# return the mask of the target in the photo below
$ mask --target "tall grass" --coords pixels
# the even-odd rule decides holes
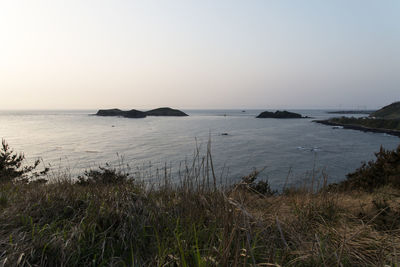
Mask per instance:
[[[243,178],[241,182],[233,185],[218,186],[209,145],[204,156],[197,147],[193,161],[182,167],[175,178],[167,166],[157,172],[159,184],[149,184],[137,174],[130,175],[126,170],[109,167],[87,172],[78,181],[65,179],[49,183],[22,183],[3,182],[0,187],[0,265],[9,266],[235,266],[398,266],[400,258],[400,190],[389,186],[383,187],[374,192],[350,191],[335,191],[327,187],[324,177],[313,177],[311,186],[299,188],[286,188],[280,195],[272,191],[267,183],[256,183],[258,172],[254,172]]]

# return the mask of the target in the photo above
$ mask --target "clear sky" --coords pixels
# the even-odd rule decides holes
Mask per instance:
[[[3,0],[0,4],[0,77],[1,109],[45,109],[147,108],[166,106],[178,108],[286,108],[357,107],[376,108],[400,99],[400,0],[291,0],[196,0],[143,1],[101,0],[35,1]]]

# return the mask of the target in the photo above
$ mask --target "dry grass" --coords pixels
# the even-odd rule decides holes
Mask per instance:
[[[247,265],[270,266],[381,266],[385,265],[394,266],[399,263],[400,239],[400,191],[389,187],[383,188],[374,193],[357,192],[339,193],[326,192],[312,193],[301,190],[275,196],[263,196],[244,186],[223,190],[205,189],[189,186],[163,186],[156,189],[145,189],[142,184],[130,182],[84,186],[66,182],[58,182],[49,185],[33,184],[23,185],[5,184],[1,185],[0,224],[0,262],[6,266],[75,266],[79,265],[152,266],[228,266]]]

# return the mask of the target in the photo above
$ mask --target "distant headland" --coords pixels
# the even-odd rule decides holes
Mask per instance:
[[[273,112],[265,111],[259,114],[256,118],[268,118],[287,119],[291,119],[296,118],[294,119],[308,118],[310,117],[304,116],[303,116],[300,114],[292,112],[289,112],[285,110],[283,111],[279,111]]]
[[[398,136],[400,137],[400,102],[395,102],[376,111],[371,113],[368,117],[354,118],[356,117],[341,117],[331,118],[327,120],[319,120],[313,121],[324,125],[337,126],[341,126],[346,129],[351,129],[369,132],[387,133],[388,134]]]
[[[376,111],[377,110],[339,110],[337,111],[328,111],[325,113],[332,114],[370,114]]]
[[[119,109],[101,109],[94,115],[99,116],[115,116],[129,118],[144,118],[147,116],[178,116],[176,117],[188,116],[187,114],[179,110],[170,108],[168,107],[162,107],[164,108],[159,108],[143,112],[138,110],[133,109],[128,111],[124,111]]]

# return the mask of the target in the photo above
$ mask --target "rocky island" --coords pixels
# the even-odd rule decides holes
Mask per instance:
[[[343,117],[331,118],[327,120],[319,120],[313,121],[324,125],[337,126],[341,126],[346,129],[361,130],[359,131],[369,132],[386,133],[391,135],[400,136],[400,102],[395,102],[382,108],[372,113],[367,117],[356,118],[354,117]]]
[[[286,119],[297,118],[295,119],[302,118],[310,118],[306,116],[305,117],[300,114],[292,112],[285,111],[281,111],[277,110],[279,111],[273,112],[265,111],[259,114],[256,118],[271,118]]]
[[[146,117],[146,113],[138,110],[133,109],[128,111],[123,111],[119,109],[101,109],[94,115],[101,116],[116,116],[130,118],[144,118]]]
[[[166,107],[162,107],[164,108],[159,108],[155,109],[145,112],[147,116],[188,116],[187,114],[179,110]]]
[[[115,116],[129,118],[144,118],[147,116],[188,116],[187,114],[179,110],[166,107],[162,108],[159,108],[155,109],[145,112],[133,109],[128,111],[124,111],[116,108],[112,109],[101,109],[94,115],[101,116]]]

